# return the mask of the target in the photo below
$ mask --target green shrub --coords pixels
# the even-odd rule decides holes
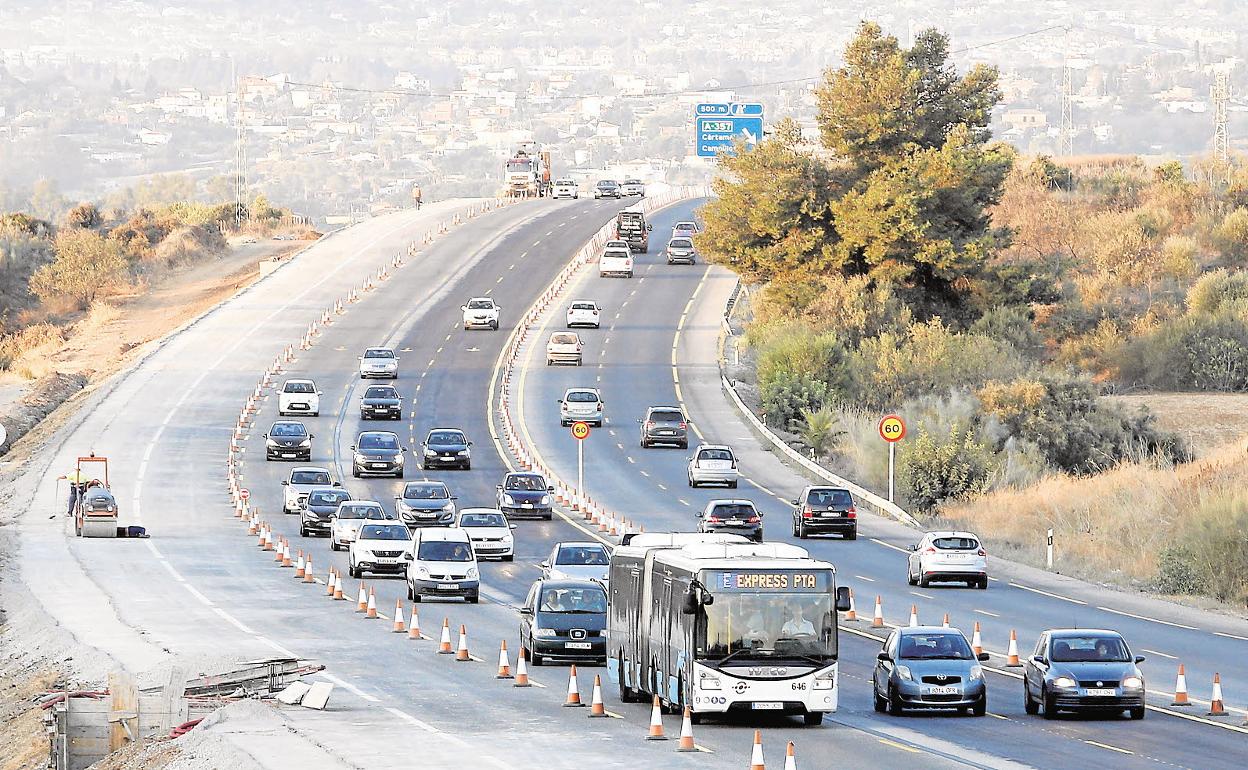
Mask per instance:
[[[1156,590],[1162,593],[1180,595],[1203,595],[1208,593],[1209,587],[1204,575],[1196,569],[1195,556],[1186,546],[1168,546],[1160,552],[1158,558],[1157,573],[1153,583]]]
[[[1194,313],[1214,314],[1218,312],[1224,304],[1231,300],[1248,300],[1248,273],[1238,271],[1230,272],[1224,269],[1218,269],[1202,275],[1187,291],[1186,304],[1189,312]]]
[[[839,423],[839,414],[830,407],[825,405],[817,410],[803,410],[801,417],[801,424],[798,429],[802,439],[814,452],[816,457],[821,457],[834,451],[838,440],[846,435],[846,431],[838,429]]]
[[[998,306],[984,313],[968,330],[971,334],[984,336],[999,341],[1008,343],[1021,353],[1033,355],[1039,352],[1043,346],[1043,339],[1034,326],[1033,313],[1029,307],[1021,305]]]
[[[916,439],[903,445],[900,455],[900,479],[911,505],[922,511],[930,511],[943,501],[958,499],[984,491],[994,467],[991,451],[976,440],[975,432],[969,428],[955,428],[943,437],[922,430]]]
[[[1240,302],[1234,302],[1211,315],[1191,314],[1164,323],[1151,333],[1131,341],[1123,349],[1120,367],[1124,380],[1163,390],[1248,391],[1248,324],[1239,310]]]
[[[767,424],[788,429],[793,428],[805,412],[822,409],[828,400],[828,387],[826,383],[807,374],[781,370],[776,372],[766,381],[760,380],[760,392],[764,414]]]
[[[764,402],[772,405],[767,411],[785,427],[799,418],[803,409],[820,409],[830,396],[838,397],[848,389],[850,380],[845,351],[835,336],[827,333],[815,333],[804,323],[791,323],[751,326],[750,343],[759,349],[757,364],[759,389]]]
[[[1215,245],[1226,259],[1241,263],[1248,255],[1248,208],[1238,207],[1226,215],[1214,233],[1214,241]]]

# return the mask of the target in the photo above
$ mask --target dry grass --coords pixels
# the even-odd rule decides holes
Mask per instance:
[[[1199,457],[1211,451],[1248,435],[1248,394],[1236,393],[1190,393],[1159,393],[1107,396],[1105,400],[1121,405],[1132,413],[1140,406],[1147,407],[1156,419],[1158,427],[1181,436]]]
[[[1181,521],[1219,500],[1228,500],[1248,487],[1248,465],[1245,461],[1245,444],[1235,444],[1212,450],[1195,462],[1173,468],[1153,467],[1146,463],[1126,463],[1101,475],[1085,478],[1052,476],[1026,488],[1000,491],[944,508],[940,519],[948,525],[977,531],[995,554],[1043,567],[1045,557],[1045,529],[1055,529],[1056,569],[1064,574],[1131,587],[1145,587],[1156,575],[1158,554],[1175,540],[1173,536]]]

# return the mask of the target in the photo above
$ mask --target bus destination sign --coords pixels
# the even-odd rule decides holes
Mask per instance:
[[[752,570],[750,571],[729,571],[717,572],[711,584],[720,590],[754,592],[829,592],[831,584],[831,571],[790,571]]]

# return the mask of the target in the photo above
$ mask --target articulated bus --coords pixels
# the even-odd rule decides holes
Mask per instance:
[[[783,543],[708,542],[695,535],[639,535],[615,550],[610,569],[607,663],[609,677],[625,702],[647,701],[657,695],[663,704],[678,710],[687,705],[695,722],[708,715],[760,711],[802,715],[807,725],[820,725],[825,713],[836,711],[838,699],[838,610],[849,609],[848,588],[837,589],[834,566],[811,558],[805,549]]]

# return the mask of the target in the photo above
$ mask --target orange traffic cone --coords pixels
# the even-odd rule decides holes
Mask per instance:
[[[419,625],[418,612],[418,605],[414,603],[411,614],[411,619],[409,624],[408,635],[410,639],[420,639],[422,636]]]
[[[455,659],[460,662],[465,662],[471,660],[468,647],[466,627],[463,623],[460,627],[458,645]]]
[[[362,580],[359,585],[359,589],[357,597],[357,607],[356,612],[363,613],[367,611],[368,596],[365,584]]]
[[[444,623],[442,628],[441,637],[439,645],[438,654],[452,654],[453,650],[450,639],[449,618],[444,618]]]
[[[690,752],[697,751],[692,732],[692,728],[691,709],[687,704],[683,710],[682,724],[676,751],[681,752]]]
[[[1213,688],[1210,704],[1209,716],[1221,716],[1226,715],[1219,673],[1214,673]]]
[[[856,609],[853,590],[850,587],[849,592],[849,597],[850,605],[848,610],[845,614],[844,621],[855,622],[859,620],[856,613]]]
[[[600,675],[595,675],[591,699],[591,709],[588,716],[592,718],[604,718],[607,716],[602,697]]]
[[[577,670],[575,664],[572,664],[570,671],[567,695],[564,705],[566,707],[583,707],[585,704],[581,701],[577,679]]]
[[[313,564],[313,560],[311,555],[309,552],[304,565],[303,583],[315,583]]]
[[[761,732],[756,730],[754,734],[754,739],[751,760],[750,770],[765,770],[765,763],[763,755],[761,737]]]
[[[950,628],[950,622],[948,613],[944,613],[943,617],[942,626],[944,628]]]
[[[1021,663],[1019,658],[1016,631],[1011,628],[1009,644],[1007,651],[1007,661],[1006,665],[1009,667],[1020,667]]]
[[[300,579],[304,577],[305,567],[305,562],[302,550],[300,549],[297,554],[297,558],[295,562],[295,569],[294,576]]]
[[[983,652],[980,626],[979,621],[975,621],[973,635],[971,645],[973,651],[977,656]]]
[[[662,721],[662,715],[659,697],[654,694],[653,699],[652,711],[648,735],[646,739],[652,741],[667,740],[664,731]]]
[[[881,596],[877,595],[872,623],[872,628],[880,628],[884,627],[884,620],[882,612],[882,601]]]
[[[917,611],[917,606],[913,604],[912,605],[909,621],[909,627],[916,627],[919,625]]]
[[[530,687],[531,685],[528,677],[525,657],[526,653],[525,647],[521,646],[518,657],[517,668],[515,679],[513,683],[513,687]]]
[[[513,679],[510,667],[505,640],[501,640],[498,668],[496,679]]]
[[[1190,706],[1186,680],[1184,664],[1180,663],[1179,666],[1176,682],[1174,699],[1171,705],[1178,706]]]
[[[794,750],[795,746],[793,742],[791,741],[787,743],[784,770],[797,770]]]
[[[405,633],[407,629],[404,619],[403,601],[400,597],[396,602],[392,631],[394,633]]]
[[[370,587],[369,590],[365,617],[368,619],[375,619],[378,617],[376,605],[375,593],[374,589]]]
[[[334,596],[335,580],[335,572],[332,566],[328,570],[326,582],[326,594],[331,600]]]
[[[346,601],[346,598],[343,591],[343,582],[340,574],[336,569],[334,572],[335,581],[334,590],[334,600]]]

